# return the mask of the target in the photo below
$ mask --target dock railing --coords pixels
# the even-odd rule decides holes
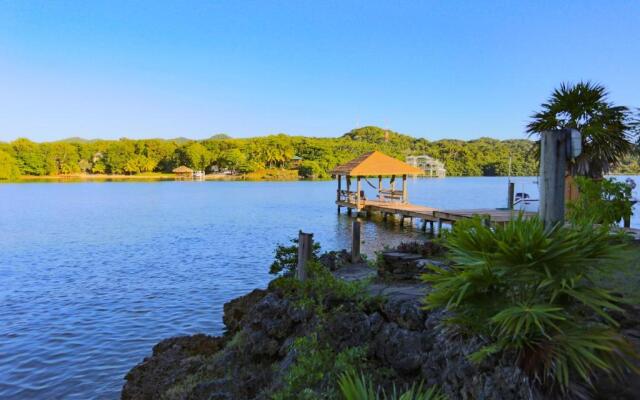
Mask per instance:
[[[339,192],[339,200],[347,203],[356,204],[358,200],[358,192],[355,191],[341,190]]]
[[[395,203],[404,203],[405,199],[404,192],[400,190],[393,190],[383,189],[378,191],[378,197],[380,201]]]

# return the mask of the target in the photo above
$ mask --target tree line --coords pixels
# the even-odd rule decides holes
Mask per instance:
[[[428,155],[443,162],[449,176],[504,176],[510,173],[515,176],[536,175],[538,171],[537,146],[535,141],[522,139],[502,140],[488,138],[466,141],[449,139],[430,141],[375,127],[363,127],[351,131],[338,138],[323,138],[292,136],[282,134],[252,138],[231,138],[225,135],[219,135],[200,141],[183,139],[97,140],[68,139],[63,141],[38,143],[22,138],[6,143],[0,143],[0,179],[15,179],[22,175],[40,176],[74,174],[79,173],[129,175],[152,172],[170,173],[177,166],[184,165],[197,170],[225,170],[242,174],[264,169],[283,168],[297,168],[301,177],[312,178],[327,178],[332,168],[369,151],[378,150],[403,160],[408,155]],[[623,158],[614,172],[634,174],[640,172],[640,164],[636,155],[630,154]]]
[[[122,139],[118,140],[95,140],[69,139],[55,142],[37,143],[23,138],[7,143],[0,143],[0,178],[9,179],[24,175],[44,176],[81,173],[92,174],[124,174],[128,175],[151,172],[170,172],[177,166],[184,165],[197,170],[226,170],[242,174],[264,169],[283,168],[297,168],[301,177],[316,178],[325,178],[336,165],[346,162],[368,151],[378,150],[403,160],[408,155],[429,155],[443,162],[450,176],[488,176],[505,175],[509,173],[509,163],[512,175],[535,175],[537,171],[537,161],[535,155],[535,142],[527,140],[500,140],[485,138],[470,141],[454,140],[429,141],[423,138],[416,138],[376,127],[363,127],[351,131],[338,138],[323,138],[292,136],[283,134],[251,138],[231,138],[225,135],[218,135],[205,140]]]

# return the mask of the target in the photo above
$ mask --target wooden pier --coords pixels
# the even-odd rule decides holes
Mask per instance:
[[[497,225],[504,224],[517,217],[522,214],[526,219],[538,214],[533,212],[524,212],[515,210],[497,209],[474,209],[442,210],[430,207],[405,203],[398,203],[373,200],[362,200],[358,204],[342,200],[335,203],[340,207],[347,208],[349,215],[353,211],[370,215],[376,212],[381,214],[385,220],[391,215],[399,217],[403,223],[405,218],[415,218],[422,221],[422,230],[426,230],[427,224],[429,224],[432,234],[434,230],[434,224],[438,223],[438,230],[440,230],[443,224],[453,225],[458,221],[475,217],[479,217],[484,220],[486,224]]]
[[[434,223],[438,223],[438,231],[445,224],[452,225],[461,220],[476,217],[482,218],[486,224],[503,224],[522,214],[526,219],[538,213],[520,211],[509,209],[479,209],[443,210],[425,206],[412,204],[408,202],[407,175],[421,175],[421,170],[379,152],[371,152],[363,155],[343,165],[336,167],[332,172],[338,179],[336,202],[339,214],[341,207],[347,208],[349,214],[364,212],[367,216],[378,211],[386,221],[388,216],[399,216],[403,224],[405,218],[416,218],[422,220],[422,229],[426,231],[426,225],[430,224],[430,231],[434,233]],[[367,199],[361,187],[361,178],[377,177],[377,195],[375,199]],[[390,188],[386,189],[382,186],[382,176],[390,177]],[[396,176],[402,176],[402,190],[396,190],[395,184]],[[356,191],[351,190],[351,177],[356,178]],[[346,181],[346,190],[342,190],[342,175]]]

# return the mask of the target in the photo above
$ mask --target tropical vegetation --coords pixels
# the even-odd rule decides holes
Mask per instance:
[[[446,396],[439,392],[438,388],[435,385],[425,390],[422,383],[418,385],[414,384],[405,391],[400,394],[395,387],[390,393],[385,392],[382,388],[375,388],[371,380],[362,374],[357,374],[353,371],[348,371],[339,376],[339,388],[344,400],[447,400]]]
[[[636,127],[633,114],[627,107],[613,104],[609,101],[607,89],[602,85],[587,81],[574,84],[568,83],[562,83],[559,88],[555,89],[548,101],[541,105],[542,110],[532,115],[532,120],[527,127],[527,131],[533,135],[538,135],[545,131],[567,128],[576,129],[582,133],[582,154],[570,163],[569,167],[571,175],[581,175],[596,178],[600,178],[623,160],[635,148],[632,142],[634,131]]]
[[[618,375],[635,368],[632,361],[638,357],[629,343],[620,333],[618,323],[612,316],[612,312],[623,312],[624,298],[604,287],[597,278],[612,264],[623,245],[614,243],[607,226],[595,227],[591,224],[547,227],[537,218],[527,220],[520,218],[502,227],[488,228],[479,219],[460,222],[446,238],[448,253],[453,265],[447,268],[432,266],[432,272],[423,276],[434,288],[425,298],[427,309],[446,308],[452,313],[447,322],[485,339],[485,344],[470,358],[478,363],[493,353],[515,353],[519,367],[545,390],[566,395],[583,393],[601,375]]]
[[[296,169],[301,177],[312,178],[327,178],[330,170],[337,165],[348,161],[368,151],[377,150],[401,159],[409,155],[426,154],[442,161],[449,176],[487,176],[506,175],[510,172],[514,175],[536,175],[538,166],[534,151],[535,143],[528,140],[500,140],[485,138],[470,141],[454,140],[429,141],[423,138],[416,138],[376,127],[363,127],[349,132],[337,138],[324,138],[293,136],[282,134],[254,138],[232,139],[225,135],[217,135],[208,139],[195,141],[181,138],[172,140],[153,139],[133,140],[124,138],[119,140],[86,140],[74,138],[56,142],[36,143],[24,138],[7,143],[0,143],[0,168],[7,169],[6,165],[17,166],[20,174],[35,176],[71,174],[114,174],[131,175],[154,172],[170,173],[176,166],[185,165],[196,170],[217,171],[229,171],[240,175],[267,169]]]
[[[573,201],[568,204],[568,208],[567,219],[575,223],[592,223],[608,225],[618,224],[622,220],[629,219],[632,214],[633,205],[632,194],[632,186],[626,182],[618,182],[615,178],[594,180],[584,177],[577,177],[576,181],[580,195],[577,200]]]

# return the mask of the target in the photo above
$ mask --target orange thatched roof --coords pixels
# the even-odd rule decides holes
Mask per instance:
[[[193,170],[183,165],[183,166],[178,167],[174,169],[173,170],[174,173],[193,173]]]
[[[412,175],[423,174],[424,171],[377,151],[366,153],[355,159],[345,164],[338,166],[332,170],[331,174],[338,175],[363,176],[376,176],[381,175],[385,176],[394,175]]]

